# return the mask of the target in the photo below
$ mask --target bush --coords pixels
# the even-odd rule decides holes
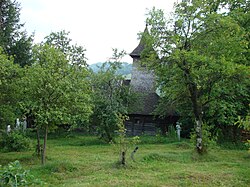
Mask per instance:
[[[177,136],[176,131],[173,125],[170,125],[168,128],[167,138],[168,137],[170,139],[174,140],[178,140]]]
[[[210,147],[214,147],[218,144],[216,144],[217,136],[213,136],[211,132],[210,132],[213,127],[214,126],[208,126],[208,125],[204,123],[202,127],[202,142],[203,152],[201,153],[207,153],[209,147],[212,148]],[[191,141],[196,147],[196,133],[194,129],[191,135]]]
[[[10,152],[11,151],[16,151],[14,152],[29,150],[31,147],[31,140],[27,137],[21,132],[17,131],[11,131],[13,132],[6,134],[5,132],[3,135],[2,139],[0,141],[0,146],[3,150],[4,151]]]
[[[3,167],[0,164],[0,186],[23,186],[38,185],[40,184],[41,186],[42,182],[40,180],[34,179],[34,178],[29,172],[29,171],[23,169],[19,161],[15,161],[8,164],[7,166]]]
[[[120,163],[124,166],[126,165],[126,155],[128,150],[131,146],[132,145],[138,144],[140,141],[138,136],[136,136],[132,138],[127,138],[126,136],[125,121],[128,120],[128,116],[120,114],[118,116],[117,114],[118,120],[118,128],[119,126],[118,135],[118,139],[117,144],[119,148],[119,154],[121,159]],[[136,148],[131,154],[131,158],[134,162],[134,155],[138,149],[138,147],[136,147]]]

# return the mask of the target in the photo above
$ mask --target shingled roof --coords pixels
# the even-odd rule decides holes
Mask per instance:
[[[155,92],[154,87],[154,75],[152,71],[148,71],[148,69],[144,66],[143,66],[136,60],[137,61],[133,61],[133,67],[131,81],[131,88],[135,91],[133,92],[138,93],[138,97],[136,102],[132,103],[130,107],[131,109],[131,114],[148,115],[152,115],[152,114],[158,103],[159,97]],[[146,40],[149,33],[148,29],[147,24],[143,33],[140,41],[138,46],[130,53],[130,56],[134,59],[138,59],[140,60],[142,56],[141,55],[143,51],[147,47]],[[153,50],[152,46],[149,48]]]
[[[156,108],[159,100],[159,96],[157,94],[153,93],[142,93],[136,92],[134,93],[141,94],[136,96],[136,101],[135,101],[129,105],[129,114],[144,115],[153,115],[154,111]]]
[[[131,57],[134,58],[140,58],[140,56],[142,52],[145,48],[145,38],[144,38],[148,33],[149,35],[149,32],[146,24],[146,27],[143,33],[140,41],[138,45],[130,54]]]

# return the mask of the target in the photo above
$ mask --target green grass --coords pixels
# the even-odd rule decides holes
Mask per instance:
[[[48,139],[47,162],[46,166],[41,166],[39,159],[33,156],[33,152],[5,153],[0,153],[0,164],[4,165],[15,160],[19,160],[25,169],[29,169],[32,174],[46,183],[44,186],[68,186],[72,187],[85,186],[158,186],[238,186],[250,186],[250,157],[246,150],[233,150],[216,148],[209,150],[208,154],[201,157],[194,153],[192,145],[186,141],[178,142],[160,140],[161,143],[151,137],[147,139],[143,137],[143,143],[139,144],[139,149],[135,156],[136,162],[134,162],[128,157],[128,163],[125,168],[117,164],[119,158],[117,146],[106,144],[95,137],[75,135],[74,136],[60,137]],[[150,143],[151,139],[155,144]],[[133,150],[131,149],[128,154]]]

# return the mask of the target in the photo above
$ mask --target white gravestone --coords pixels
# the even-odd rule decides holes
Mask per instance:
[[[7,133],[10,133],[11,131],[11,126],[9,125],[7,125]]]
[[[176,128],[177,132],[176,130],[177,133],[178,139],[180,142],[180,135],[181,127],[181,123],[179,122],[177,122]]]
[[[20,122],[18,117],[16,120],[16,129],[20,129]]]
[[[23,124],[22,122],[23,127],[23,131],[25,131],[27,128],[27,121],[25,116],[23,119]]]

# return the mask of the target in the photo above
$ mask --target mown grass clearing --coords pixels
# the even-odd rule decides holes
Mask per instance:
[[[127,155],[128,165],[124,167],[117,164],[119,157],[117,146],[105,144],[95,137],[76,135],[63,138],[48,139],[48,156],[46,166],[41,166],[39,160],[34,156],[32,151],[15,153],[16,152],[6,153],[0,153],[0,164],[4,165],[15,160],[19,160],[24,168],[29,169],[34,176],[45,182],[44,186],[144,186],[250,186],[250,157],[246,150],[231,150],[216,148],[210,149],[208,154],[201,157],[194,153],[193,148],[187,141],[178,142],[166,141],[164,143],[152,144],[149,141],[143,144],[139,144],[139,149],[135,156],[136,162],[134,162],[129,158],[132,147]]]

